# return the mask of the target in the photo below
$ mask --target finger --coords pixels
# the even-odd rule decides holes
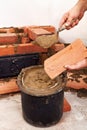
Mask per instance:
[[[72,28],[78,24],[79,23],[79,19],[77,19],[73,18],[75,19],[69,18],[66,23],[66,29],[68,30]]]
[[[84,13],[82,11],[78,18],[80,21],[84,15]]]
[[[72,23],[73,19],[73,18],[74,17],[70,17],[66,20],[68,21],[66,22],[69,27]]]
[[[87,67],[87,60],[85,59],[81,61],[76,64],[72,65],[65,65],[64,67],[68,70],[78,70],[82,68]]]
[[[63,24],[65,24],[68,18],[68,13],[65,13],[61,19],[59,24],[60,28]]]
[[[78,65],[65,65],[65,67],[67,70],[71,70],[78,69]]]
[[[78,25],[79,21],[79,19],[76,19],[73,23],[72,21],[71,28],[72,28],[77,25]]]
[[[65,25],[67,30],[68,30],[72,28],[72,24],[73,18],[71,17],[69,17],[66,22]]]
[[[81,64],[77,63],[78,64],[70,65],[65,65],[65,68],[69,70],[77,70],[81,68],[82,67]]]

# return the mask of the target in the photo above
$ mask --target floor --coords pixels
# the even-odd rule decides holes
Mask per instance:
[[[65,112],[62,117],[62,118],[59,123],[58,123],[55,125],[50,127],[44,128],[35,127],[29,124],[24,120],[22,116],[21,102],[21,98],[20,91],[19,93],[13,94],[4,95],[0,95],[0,130],[79,130],[77,129],[82,130],[87,130],[87,98],[81,98],[77,97],[76,93],[72,92],[65,92],[65,96],[67,100],[68,100],[71,105],[72,109],[70,112]]]

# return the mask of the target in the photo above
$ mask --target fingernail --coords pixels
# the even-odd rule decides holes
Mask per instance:
[[[65,65],[65,68],[68,68],[69,66],[70,65]]]
[[[67,65],[63,66],[66,67],[67,67]]]
[[[66,66],[62,66],[65,68],[67,68],[67,65],[64,65]]]
[[[64,24],[66,25],[64,26],[69,26],[70,24],[70,22],[68,22]]]

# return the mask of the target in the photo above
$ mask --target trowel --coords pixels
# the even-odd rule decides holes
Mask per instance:
[[[87,57],[87,50],[82,40],[80,39],[78,39],[76,40],[72,43],[60,51],[48,58],[44,61],[44,69],[45,71],[51,79],[54,79],[55,78],[60,74],[65,71],[66,71],[65,67],[63,66],[70,64],[68,65],[74,64],[78,62],[86,57]]]
[[[58,43],[58,38],[59,32],[60,32],[66,29],[66,27],[64,24],[62,27],[58,28],[58,29],[55,33],[42,35],[37,37],[35,40],[34,42],[33,40],[33,43],[38,45],[44,48],[49,48],[54,44]]]

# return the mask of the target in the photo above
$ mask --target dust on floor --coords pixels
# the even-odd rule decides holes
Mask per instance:
[[[65,112],[62,117],[60,121],[60,122],[53,126],[47,128],[43,128],[35,127],[27,123],[23,118],[22,113],[21,100],[21,96],[20,91],[19,93],[4,95],[0,95],[0,130],[69,130],[67,129],[72,130],[77,130],[77,129],[82,130],[84,130],[82,129],[87,130],[87,98],[85,97],[86,98],[81,98],[77,97],[76,93],[74,92],[65,92],[65,97],[69,102],[71,104],[72,110],[68,112]]]

